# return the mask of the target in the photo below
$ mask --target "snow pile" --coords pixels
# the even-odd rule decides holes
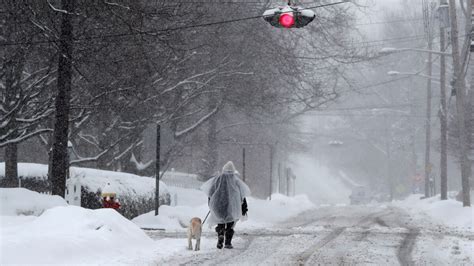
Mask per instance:
[[[165,205],[159,207],[159,215],[155,217],[155,213],[154,211],[135,217],[132,221],[136,224],[142,228],[153,229],[163,229],[173,231],[178,231],[182,230],[189,225],[189,221],[194,217],[200,217],[203,221],[206,215],[209,210],[207,205],[203,205],[195,207],[189,206],[176,206],[172,207]]]
[[[183,188],[172,186],[169,185],[168,188],[172,195],[176,196],[176,200],[177,201],[173,200],[173,205],[186,206],[198,206],[206,204],[208,200],[206,195],[200,190],[196,189],[191,189]]]
[[[159,247],[139,228],[133,223],[126,219],[113,209],[105,209],[91,210],[73,206],[68,206],[64,200],[57,196],[46,195],[20,188],[1,188],[0,193],[1,212],[0,221],[0,265],[15,264],[23,264],[27,265],[40,264],[50,265],[55,264],[134,264],[138,265],[149,264],[156,258],[156,252]]]
[[[39,193],[35,192],[22,188],[0,188],[0,215],[4,216],[5,215],[15,216],[18,215],[31,215],[38,216],[42,214],[45,210],[57,206],[63,206],[67,205],[66,201],[62,198],[58,196],[53,196]]]
[[[183,226],[187,226],[191,218],[196,217],[204,218],[209,210],[207,206],[207,196],[202,191],[194,189],[179,188],[170,186],[169,189],[172,195],[176,195],[177,202],[174,202],[176,206],[171,207],[166,205],[160,206],[159,215],[155,216],[153,211],[139,216],[131,220],[142,228],[148,228],[172,230],[174,231],[183,229]]]
[[[207,197],[203,192],[190,189],[180,189],[170,188],[178,194],[178,206],[161,206],[159,210],[159,215],[155,216],[153,211],[134,218],[132,221],[143,228],[152,228],[163,229],[173,231],[182,231],[188,224],[191,218],[196,217],[204,219],[209,210],[207,203]],[[247,220],[239,222],[237,226],[241,228],[255,229],[262,228],[266,228],[295,216],[302,212],[315,207],[305,195],[300,195],[293,198],[278,194],[274,194],[271,201],[256,199],[251,197],[247,199],[249,210]],[[204,230],[209,230],[208,226],[205,226]],[[180,202],[181,197],[186,200]],[[200,202],[200,206],[195,204]]]
[[[112,209],[106,209],[90,210],[74,206],[66,206],[64,207],[57,207],[47,210],[39,217],[30,217],[26,219],[19,217],[2,216],[0,249],[2,253],[0,264],[77,264],[88,263],[101,264],[114,262],[125,263],[130,259],[140,257],[151,257],[153,253],[152,249],[153,241],[139,228]],[[5,218],[7,225],[2,225]],[[16,224],[12,220],[17,220]]]
[[[279,194],[273,194],[270,201],[251,198],[248,199],[248,206],[249,212],[247,221],[241,223],[239,227],[252,229],[265,228],[271,227],[275,224],[282,222],[310,209],[315,208],[315,206],[306,195],[298,195],[294,197],[289,197]]]
[[[392,202],[395,206],[406,210],[416,217],[417,216],[427,216],[436,223],[443,224],[451,227],[474,228],[474,209],[471,207],[463,207],[461,202],[451,199],[441,201],[439,196],[420,200],[423,195],[419,194],[408,196],[405,200]]]

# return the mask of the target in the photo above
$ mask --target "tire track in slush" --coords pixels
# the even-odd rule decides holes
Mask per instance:
[[[311,246],[302,253],[298,255],[297,262],[298,265],[305,265],[310,258],[315,252],[315,251],[320,249],[339,236],[346,228],[347,227],[339,227],[330,232],[329,234],[322,239]]]
[[[335,239],[344,232],[347,227],[345,226],[343,227],[339,227],[335,229],[325,237],[321,240],[317,242],[298,256],[297,263],[299,265],[303,265],[307,264],[309,259],[315,254],[315,258],[319,257],[320,253],[321,253],[320,249],[327,245],[327,244]],[[357,242],[362,241],[367,238],[370,233],[369,229],[370,225],[375,223],[379,224],[379,221],[384,221],[380,218],[385,216],[389,213],[384,210],[384,211],[372,213],[364,216],[358,221],[349,227],[355,227],[366,228],[358,238],[359,238]]]
[[[416,240],[416,239],[420,233],[420,229],[411,228],[409,231],[402,240],[397,252],[397,257],[400,264],[400,265],[407,266],[416,265],[413,261],[412,254]]]

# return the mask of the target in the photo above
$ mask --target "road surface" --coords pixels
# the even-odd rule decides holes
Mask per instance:
[[[167,258],[157,261],[157,265],[356,265],[444,265],[448,264],[457,265],[469,265],[473,262],[464,254],[473,248],[474,236],[472,232],[464,232],[437,226],[432,224],[428,221],[418,221],[410,217],[401,209],[383,206],[348,206],[344,207],[328,207],[315,209],[302,213],[297,217],[269,229],[244,231],[237,226],[235,238],[233,242],[235,248],[231,250],[224,249],[220,250],[215,249],[216,240],[215,233],[209,232],[204,234],[203,244],[210,248],[197,252],[185,251]],[[182,238],[185,244],[185,233],[169,233],[149,230],[148,234],[154,239],[169,238]]]

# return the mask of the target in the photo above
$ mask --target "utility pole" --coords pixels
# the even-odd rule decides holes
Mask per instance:
[[[470,91],[469,96],[470,96],[468,101],[469,105],[466,113],[471,115],[469,119],[470,122],[470,132],[471,132],[468,136],[468,141],[471,148],[474,149],[474,90],[473,86],[474,82],[474,58],[471,53],[470,60],[470,81],[471,79],[469,90]],[[473,10],[474,0],[468,2],[467,6],[468,16],[470,12],[470,19],[467,19],[468,24],[467,25],[468,34],[470,34],[470,46],[468,51],[474,52],[473,38],[474,20],[474,12]],[[471,158],[470,161],[468,171],[469,169],[470,185],[474,184],[474,177],[472,173],[472,166],[474,163],[474,158]],[[471,153],[474,152],[471,150]]]
[[[67,151],[69,124],[70,94],[71,94],[72,67],[73,39],[73,28],[71,16],[74,10],[74,0],[62,0],[61,3],[63,12],[61,22],[61,31],[59,39],[59,54],[58,67],[57,90],[57,95],[55,101],[55,120],[53,136],[53,143],[51,171],[52,194],[64,197],[65,195],[66,177],[68,165],[67,156]]]
[[[469,168],[468,153],[468,142],[466,128],[466,121],[465,117],[466,105],[465,101],[467,100],[466,87],[460,55],[459,48],[459,32],[457,23],[456,4],[456,0],[449,0],[449,9],[451,29],[451,41],[453,62],[454,74],[454,87],[456,91],[456,99],[457,119],[459,131],[459,147],[461,168],[462,188],[462,194],[463,206],[466,207],[470,206]]]
[[[160,149],[161,133],[161,128],[160,124],[157,124],[157,128],[156,147],[156,152],[155,171],[156,178],[155,183],[156,181],[155,187],[156,185],[155,194],[155,215],[156,217],[159,213],[159,190],[160,186],[159,182],[160,172],[160,153],[161,147]]]
[[[432,168],[430,160],[431,128],[431,107],[432,93],[431,89],[432,63],[432,53],[428,53],[428,59],[426,63],[427,75],[429,77],[427,80],[427,103],[426,110],[425,133],[426,134],[425,141],[425,163],[424,167],[425,177],[425,197],[430,197],[430,184],[431,168]],[[423,10],[424,26],[428,44],[428,50],[432,50],[433,37],[432,30],[432,9],[431,4],[428,0],[423,0]]]
[[[246,158],[245,160],[246,154],[246,150],[244,146],[242,149],[242,165],[243,167],[242,172],[243,170],[242,175],[243,180],[245,183],[246,175]]]
[[[270,160],[269,179],[270,177],[269,184],[269,200],[271,200],[271,196],[273,191],[273,185],[272,181],[273,177],[273,168],[274,152],[274,148],[273,144],[269,144],[270,154]]]
[[[445,55],[441,54],[440,57],[440,109],[439,113],[440,123],[440,148],[441,152],[440,157],[440,186],[441,200],[447,200],[447,132],[447,112],[446,89],[446,60]],[[440,28],[439,30],[440,34],[440,52],[444,53],[446,48],[445,41],[445,27],[449,25],[447,25],[449,18],[447,12],[447,4],[446,0],[440,0],[440,7],[439,11],[440,23],[439,22]]]

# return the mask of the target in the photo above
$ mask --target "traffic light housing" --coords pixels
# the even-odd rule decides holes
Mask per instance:
[[[280,28],[301,28],[307,25],[312,21],[313,21],[316,15],[312,10],[306,9],[300,7],[294,6],[285,6],[267,10],[264,12],[263,17],[265,21],[269,22],[272,26]]]

